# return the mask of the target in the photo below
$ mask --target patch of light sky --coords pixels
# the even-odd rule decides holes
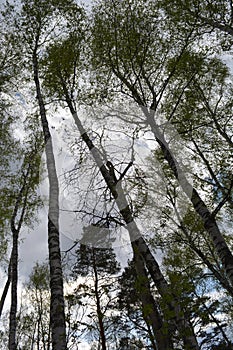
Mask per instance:
[[[22,231],[21,236],[22,242],[20,246],[20,258],[21,256],[19,271],[22,282],[27,277],[36,261],[44,261],[48,255],[47,240],[47,234],[48,192],[48,179],[46,174],[43,175],[44,180],[40,186],[39,190],[44,199],[44,206],[39,213],[39,224],[33,229],[28,229],[26,228]],[[54,116],[48,115],[48,116],[53,142],[54,152],[56,155],[56,161],[58,176],[61,177],[70,160],[68,150],[64,141],[65,139],[65,128],[61,125],[66,125],[70,124],[70,127],[73,127],[73,122],[69,114],[68,114],[63,110],[57,112]],[[61,229],[61,249],[64,250],[69,249],[75,239],[76,240],[82,235],[82,225],[76,222],[76,227],[71,225],[71,232],[69,232],[70,223],[69,216],[61,215],[60,225]],[[123,265],[126,265],[127,261],[131,256],[129,242],[124,242],[123,246],[119,241],[117,254]],[[61,202],[63,199],[63,193],[61,193]],[[22,137],[21,131],[19,131],[20,136]],[[72,206],[69,202],[69,207],[73,207]]]
[[[229,69],[232,77],[233,75],[233,58],[232,51],[228,51],[230,52],[226,52],[220,56],[220,57],[227,66]]]
[[[47,226],[48,180],[45,175],[45,179],[40,187],[40,192],[45,199],[44,203],[44,207],[39,213],[39,224],[33,229],[24,229],[21,235],[22,242],[20,248],[20,258],[21,256],[19,271],[22,281],[27,277],[36,261],[44,261],[48,255],[47,240]],[[56,156],[56,161],[58,176],[61,177],[65,168],[70,167],[68,163],[72,160],[69,156],[69,152],[64,141],[66,137],[65,127],[73,128],[73,121],[71,116],[66,110],[62,109],[52,115],[48,113],[48,118],[53,141],[53,145]],[[62,250],[65,250],[72,246],[74,240],[81,237],[82,232],[82,225],[76,222],[76,226],[72,226],[69,215],[65,216],[61,216],[61,238]],[[135,145],[137,156],[137,161],[142,167],[145,163],[145,158],[150,154],[151,150],[155,148],[154,141],[149,140],[147,136],[135,141]],[[118,250],[117,254],[121,262],[125,265],[130,257],[130,244],[124,239],[116,243]],[[32,108],[21,92],[15,92],[14,96],[17,107],[21,109],[22,115]],[[119,135],[116,131],[114,136],[118,145],[124,143],[129,145],[129,138],[124,134],[119,140]],[[26,135],[26,131],[19,127],[14,130],[17,137],[23,140]],[[94,123],[90,119],[89,124]],[[124,238],[125,233],[123,231],[122,236]]]

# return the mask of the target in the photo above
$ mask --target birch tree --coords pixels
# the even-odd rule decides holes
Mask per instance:
[[[48,49],[48,56],[45,62],[47,68],[45,70],[46,77],[45,84],[51,93],[65,100],[73,117],[82,139],[84,141],[92,155],[108,188],[116,202],[120,213],[124,220],[128,230],[135,258],[137,271],[140,277],[141,273],[138,262],[141,258],[146,265],[160,294],[166,299],[166,295],[169,295],[169,286],[160,269],[158,264],[153,255],[150,251],[137,226],[125,196],[121,183],[122,178],[117,179],[114,175],[111,161],[102,158],[102,154],[94,144],[84,127],[78,115],[75,105],[75,100],[73,92],[76,85],[69,84],[76,81],[76,71],[74,68],[78,67],[80,47],[80,36],[75,37],[75,32],[62,42],[56,43]],[[197,342],[190,326],[183,316],[177,300],[176,303],[171,295],[171,303],[167,305],[176,319],[174,326],[179,332],[184,342],[186,348],[198,348]]]
[[[193,27],[188,27],[187,31],[180,32],[180,36],[169,27],[169,19],[164,14],[163,10],[158,7],[156,12],[150,1],[140,4],[114,1],[113,3],[100,2],[94,11],[94,22],[93,43],[94,53],[93,58],[94,66],[98,72],[99,76],[111,76],[114,86],[120,85],[122,92],[138,105],[140,116],[144,116],[144,124],[149,127],[162,152],[164,157],[185,194],[189,197],[195,210],[202,220],[206,231],[212,240],[216,250],[230,282],[233,283],[232,275],[233,261],[232,254],[223,235],[220,230],[214,214],[202,198],[198,190],[192,186],[185,175],[175,154],[166,141],[166,131],[159,126],[158,113],[163,113],[164,100],[172,93],[174,86],[173,79],[179,71],[180,64],[187,62],[186,70],[187,76],[180,86],[177,99],[170,113],[165,113],[165,120],[172,120],[185,94],[193,80],[198,81],[205,74],[200,65],[204,60],[205,51],[198,50],[193,52],[192,46],[198,42],[198,34]],[[123,17],[125,13],[129,13],[126,21]],[[172,60],[172,66],[169,65]]]
[[[50,268],[51,308],[51,324],[53,349],[66,349],[66,334],[64,308],[63,285],[60,248],[59,225],[59,187],[53,150],[52,140],[49,128],[44,97],[41,87],[40,76],[39,57],[45,45],[58,28],[58,24],[61,19],[61,14],[59,17],[59,11],[66,5],[61,1],[56,1],[49,3],[42,1],[22,1],[22,8],[20,13],[16,17],[16,26],[18,34],[17,40],[22,40],[22,44],[21,48],[24,55],[24,65],[31,68],[30,73],[33,77],[37,102],[41,121],[41,125],[43,132],[46,157],[49,182],[49,201],[48,224],[48,240]]]
[[[40,153],[35,144],[35,149],[28,153],[25,158],[21,168],[21,178],[19,178],[20,186],[19,191],[16,195],[15,200],[16,198],[15,204],[11,218],[10,223],[12,235],[12,248],[9,266],[9,274],[11,285],[11,300],[9,332],[9,349],[17,349],[16,339],[17,321],[16,322],[17,308],[17,301],[18,297],[17,293],[18,275],[18,246],[19,234],[22,226],[33,210],[36,207],[37,203],[35,192],[36,186],[38,186],[39,181],[38,170],[38,160],[40,163]],[[9,279],[6,284],[7,288],[9,285]]]

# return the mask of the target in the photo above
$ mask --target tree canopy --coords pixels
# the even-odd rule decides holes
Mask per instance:
[[[1,240],[0,257],[3,262],[5,278],[1,300],[1,320],[0,343],[3,348],[15,349],[62,350],[82,348],[91,349],[152,349],[157,350],[232,349],[233,245],[231,230],[233,201],[232,152],[232,55],[233,15],[232,1],[142,0],[95,0],[89,7],[72,0],[21,0],[13,2],[5,1],[1,4],[0,95],[0,176],[0,234]],[[21,235],[26,229],[32,234],[39,219],[46,223],[48,242],[48,263],[30,260],[29,277],[22,285],[19,262],[25,258],[20,255]],[[7,290],[11,290],[10,305],[6,305]],[[45,186],[48,196],[43,195]]]

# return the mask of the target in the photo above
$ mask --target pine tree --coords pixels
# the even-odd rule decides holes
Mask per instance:
[[[115,254],[112,248],[98,248],[86,245],[81,243],[76,251],[76,259],[73,271],[73,278],[78,278],[79,276],[91,278],[91,286],[86,285],[84,289],[84,295],[89,295],[89,297],[94,298],[94,312],[91,310],[92,323],[96,317],[97,318],[98,330],[101,347],[104,350],[108,349],[108,333],[107,329],[109,329],[107,313],[109,311],[114,307],[114,302],[110,300],[114,298],[114,293],[117,287],[117,283],[116,276],[120,270],[119,264],[116,260]],[[83,239],[86,241],[85,235],[88,235],[89,228],[93,231],[91,227],[85,227],[84,230]],[[82,286],[79,286],[75,292],[79,294],[82,290]]]

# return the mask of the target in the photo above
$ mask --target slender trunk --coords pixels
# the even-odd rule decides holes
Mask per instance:
[[[203,303],[204,308],[209,315],[212,321],[212,322],[216,324],[216,327],[222,335],[222,336],[226,343],[229,348],[233,346],[233,343],[232,343],[224,329],[224,325],[221,324],[221,321],[218,320],[211,311],[210,308],[205,305],[205,303]]]
[[[16,338],[16,333],[17,323],[16,319],[17,313],[17,295],[18,273],[18,232],[19,231],[14,228],[12,228],[13,239],[13,243],[11,259],[11,303],[10,312],[9,333],[9,342],[8,344],[9,350],[15,350],[17,349]]]
[[[94,289],[96,301],[97,315],[99,324],[100,332],[100,336],[102,348],[102,350],[107,350],[106,341],[105,331],[104,327],[103,318],[103,314],[101,308],[101,304],[98,287],[98,272],[96,267],[95,258],[96,260],[95,253],[95,248],[92,249],[93,262],[94,278],[95,278],[94,283]]]
[[[43,320],[42,318],[43,314],[43,299],[41,290],[39,290],[39,303],[40,307],[39,305],[40,318],[41,330],[41,334],[43,345],[43,350],[46,350],[46,344],[45,335],[46,333],[44,329]]]
[[[52,141],[47,120],[45,107],[41,91],[38,68],[37,47],[36,43],[33,55],[33,60],[34,78],[40,112],[41,122],[44,135],[47,166],[49,181],[49,202],[48,225],[48,243],[49,253],[50,275],[51,303],[50,301],[50,319],[52,334],[52,346],[53,350],[66,350],[66,331],[65,320],[64,305],[63,282],[60,247],[59,226],[59,188],[55,162],[53,151]]]
[[[127,226],[134,254],[141,255],[161,296],[166,300],[169,294],[171,295],[168,284],[165,279],[156,260],[150,251],[135,222],[131,211],[121,186],[121,181],[116,182],[110,171],[106,167],[99,151],[94,145],[92,141],[89,137],[80,120],[78,117],[68,93],[65,85],[63,83],[63,87],[68,106],[83,140],[91,152],[95,162],[99,168],[102,175],[117,204],[120,212]],[[168,306],[174,313],[173,321],[177,330],[178,330],[184,342],[185,349],[189,350],[194,349],[199,349],[197,341],[192,328],[185,318],[177,299],[174,303],[170,303]]]
[[[48,341],[47,346],[47,350],[50,350],[51,347],[50,346],[51,330],[51,324],[49,324],[48,335]]]
[[[173,328],[177,329],[184,343],[184,349],[187,350],[195,349],[199,349],[199,347],[192,327],[189,323],[184,314],[179,304],[179,301],[176,296],[170,292],[170,287],[163,275],[161,271],[157,262],[154,257],[151,253],[148,246],[142,236],[140,238],[131,243],[134,251],[139,252],[143,257],[148,270],[152,278],[159,293],[167,303],[168,312],[171,314],[170,318],[168,319],[169,325],[171,329]]]
[[[229,294],[233,297],[233,288],[226,277],[217,270],[213,264],[208,258],[202,251],[200,248],[198,248],[194,241],[192,236],[188,231],[185,225],[184,225],[181,217],[177,210],[175,208],[176,212],[176,215],[179,222],[179,227],[182,231],[183,232],[185,237],[186,237],[188,246],[200,257],[202,261],[208,268],[213,274],[215,278],[219,281],[222,287],[227,290]]]
[[[32,335],[32,339],[31,343],[30,350],[33,350],[35,348],[34,345],[35,341],[36,329],[37,326],[35,322]]]
[[[144,264],[142,257],[138,254],[134,254],[135,267],[137,274],[137,282],[136,287],[139,294],[142,305],[143,317],[148,327],[152,327],[153,333],[150,337],[154,350],[173,350],[173,345],[171,341],[170,336],[166,331],[164,325],[163,320],[159,311],[158,312],[158,307],[151,293],[150,284]],[[156,341],[157,347],[153,342]]]
[[[147,327],[148,336],[150,340],[151,344],[151,349],[158,350],[156,343],[155,337],[153,331],[151,329],[151,325],[145,320]],[[170,349],[170,350],[173,349],[173,345]]]
[[[190,199],[196,212],[198,213],[202,220],[205,228],[211,239],[215,248],[217,254],[224,268],[230,282],[233,287],[233,256],[226,242],[219,229],[215,219],[200,196],[197,191],[188,181],[184,173],[180,167],[168,145],[159,129],[154,120],[145,108],[144,110],[145,115],[157,142],[158,142],[165,158],[184,192]]]
[[[9,263],[8,267],[8,271],[7,280],[5,284],[4,288],[0,302],[0,317],[1,319],[2,312],[6,298],[6,296],[7,296],[11,281],[11,257]]]
[[[233,288],[229,283],[227,279],[218,271],[216,269],[212,263],[211,263],[207,257],[194,243],[191,239],[182,223],[181,224],[181,228],[188,240],[188,243],[191,249],[200,257],[203,262],[213,274],[213,275],[220,283],[223,288],[227,290],[229,294],[233,297]]]
[[[10,262],[11,296],[11,302],[9,322],[9,339],[8,344],[9,350],[16,350],[17,345],[16,342],[17,322],[16,318],[17,314],[17,295],[18,273],[18,241],[19,233],[21,229],[23,222],[27,205],[28,192],[30,185],[30,180],[28,184],[28,179],[30,175],[31,166],[29,163],[26,173],[23,177],[23,183],[17,197],[11,219],[11,230],[13,238],[13,243],[11,257]],[[18,222],[16,226],[16,219],[19,214]],[[21,212],[19,212],[21,207]]]
[[[37,321],[37,350],[40,350],[40,320],[39,318]],[[39,317],[40,318],[40,314]]]

